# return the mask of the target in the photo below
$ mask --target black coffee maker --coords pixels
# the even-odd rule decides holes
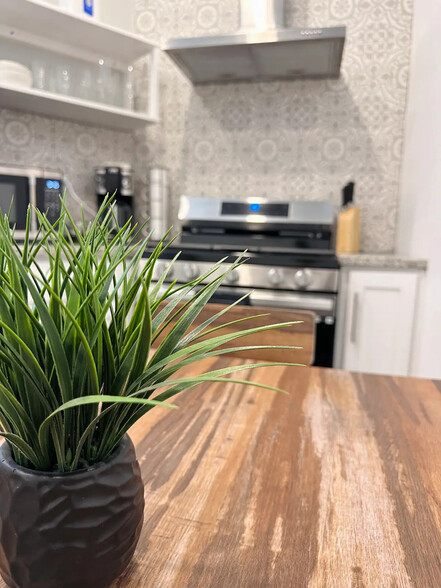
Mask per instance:
[[[105,164],[95,168],[95,176],[96,192],[98,205],[100,207],[107,193],[111,195],[115,194],[115,201],[114,212],[118,223],[120,227],[124,226],[134,215],[133,172],[131,165],[125,163]]]

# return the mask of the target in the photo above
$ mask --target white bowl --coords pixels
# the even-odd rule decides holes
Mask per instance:
[[[24,87],[32,87],[32,73],[29,68],[17,62],[6,60],[0,60],[0,83],[8,85]]]
[[[0,83],[2,84],[16,86],[32,88],[32,76],[31,72],[20,73],[16,72],[5,72],[0,70]]]
[[[5,72],[30,73],[31,71],[29,68],[22,64],[17,62],[6,60],[0,60],[0,72]]]

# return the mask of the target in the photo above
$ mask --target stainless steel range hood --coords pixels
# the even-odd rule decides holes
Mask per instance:
[[[326,78],[339,78],[346,31],[344,26],[328,28],[300,29],[283,28],[284,0],[241,0],[241,30],[236,34],[229,35],[171,39],[164,50],[177,64],[194,84],[217,83],[235,81],[268,81],[280,79]]]

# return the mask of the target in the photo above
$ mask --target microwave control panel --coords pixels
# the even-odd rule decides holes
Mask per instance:
[[[61,211],[61,206],[60,197],[63,195],[64,189],[61,179],[57,178],[36,178],[36,203],[37,207],[41,212],[46,213],[49,221],[53,223],[59,218]]]

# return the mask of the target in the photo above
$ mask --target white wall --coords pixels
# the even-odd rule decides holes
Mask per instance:
[[[422,281],[418,304],[411,370],[412,375],[436,378],[441,378],[441,5],[440,0],[415,0],[409,94],[407,111],[402,176],[402,190],[396,252],[415,257],[427,258],[430,267]]]

